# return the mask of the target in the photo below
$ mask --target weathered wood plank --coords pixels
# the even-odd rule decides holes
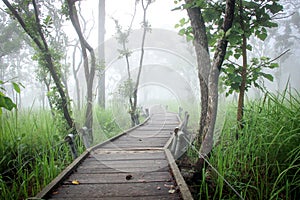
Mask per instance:
[[[165,154],[161,151],[104,151],[100,149],[98,149],[94,151],[89,154],[88,159],[96,159],[101,161],[114,160],[147,160],[166,159],[166,158]]]
[[[112,184],[93,184],[65,185],[61,186],[57,191],[52,192],[52,196],[58,198],[65,198],[63,197],[72,198],[90,198],[113,197],[132,197],[147,196],[164,195],[168,194],[167,196],[171,197],[179,195],[177,194],[179,193],[169,194],[170,186],[170,182],[153,182],[149,183],[134,183]]]
[[[146,172],[154,172],[152,171],[160,172],[164,172],[169,171],[169,167],[161,167],[153,166],[143,167],[135,166],[137,167],[127,168],[120,168],[122,167],[114,168],[108,168],[110,167],[104,168],[78,168],[76,171],[76,173],[87,174],[98,174],[105,173],[103,174],[114,173],[120,173],[118,172],[126,173],[130,173],[137,172],[141,173]]]
[[[81,164],[78,168],[78,169],[85,168],[112,168],[116,169],[133,168],[137,167],[137,166],[141,168],[145,167],[145,168],[150,166],[154,168],[164,168],[162,167],[168,166],[168,162],[165,160],[121,160],[123,161],[115,160],[108,161],[92,160],[87,160]]]
[[[171,131],[167,130],[155,131],[151,131],[145,130],[147,131],[136,131],[128,134],[125,136],[138,137],[146,138],[149,137],[156,137],[154,138],[168,137],[168,139],[171,135]]]
[[[120,172],[108,174],[83,174],[75,173],[71,175],[68,179],[62,183],[71,185],[73,180],[78,180],[80,184],[95,184],[116,183],[139,183],[160,182],[169,182],[173,181],[173,179],[169,172],[165,171],[166,172],[158,172],[130,173],[120,173]]]
[[[142,147],[140,148],[155,147],[157,148],[162,147],[160,148],[164,147],[165,144],[168,139],[169,138],[164,139],[163,137],[162,140],[156,142],[152,142],[142,141],[137,142],[134,140],[131,141],[136,143],[131,143],[124,141],[114,141],[110,143],[108,143],[104,145],[103,146],[104,150],[105,148],[120,149],[126,149],[137,148]]]
[[[54,197],[50,199],[61,200],[179,200],[182,198],[178,196],[171,196],[167,194],[168,195],[162,195],[148,196],[144,196],[126,197],[110,197],[86,198],[75,198],[77,197],[69,198],[64,198]]]

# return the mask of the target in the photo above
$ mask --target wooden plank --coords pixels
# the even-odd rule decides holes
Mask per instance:
[[[154,172],[152,171],[159,172],[164,172],[169,171],[169,167],[168,166],[164,167],[152,166],[143,167],[135,166],[137,167],[127,168],[108,168],[110,167],[102,168],[78,168],[76,171],[76,173],[87,174],[100,174],[105,173],[103,174],[114,173],[120,173],[118,172],[126,173],[141,172],[139,173],[148,172]]]
[[[143,138],[139,137],[135,137],[125,136],[115,141],[110,142],[113,144],[126,144],[135,146],[136,144],[141,143],[141,144],[148,143],[146,144],[150,143],[157,144],[166,143],[166,142],[171,136],[171,134],[169,134],[168,137],[162,137],[156,138],[155,136],[153,137],[145,137]]]
[[[132,197],[147,196],[164,195],[168,194],[169,197],[179,196],[180,194],[177,193],[169,194],[170,186],[170,182],[152,182],[150,183],[133,183],[111,184],[90,184],[68,185],[64,185],[57,190],[52,193],[52,197],[61,198],[91,198],[112,197]]]
[[[107,197],[89,198],[75,198],[77,197],[69,198],[59,198],[54,196],[54,197],[50,199],[61,200],[178,200],[182,199],[178,196],[171,196],[167,194],[168,195],[161,196],[163,195],[148,196],[144,196],[126,197]]]
[[[133,149],[142,148],[140,149],[147,148],[163,148],[165,143],[169,139],[166,139],[166,141],[161,141],[158,143],[141,142],[131,145],[126,142],[115,142],[104,145],[103,148],[108,149],[115,149],[120,150]]]
[[[172,131],[177,127],[171,126],[173,127],[141,127],[138,129],[136,130],[139,131]]]
[[[141,167],[139,168],[145,167],[145,168],[149,166],[157,168],[162,168],[166,166],[168,166],[168,162],[165,160],[120,160],[122,161],[116,160],[107,161],[93,160],[87,160],[79,166],[78,169],[85,168],[110,168],[119,169],[130,168]]]
[[[101,149],[99,149],[99,150],[91,152],[89,156],[87,157],[90,159],[95,159],[103,161],[110,160],[143,160],[162,159],[166,159],[166,158],[165,154],[161,151],[101,151]]]
[[[81,174],[75,173],[71,175],[68,179],[62,183],[71,185],[73,180],[78,180],[80,184],[96,184],[117,183],[139,183],[160,182],[169,182],[173,181],[173,179],[169,172],[165,171],[166,172],[157,172],[153,171],[155,172],[151,172],[137,173],[138,172],[130,173],[121,173],[121,172],[106,174]]]
[[[182,176],[178,167],[169,149],[165,149],[165,151],[170,167],[177,184],[181,193],[183,200],[193,200],[193,198],[187,185],[183,177]]]

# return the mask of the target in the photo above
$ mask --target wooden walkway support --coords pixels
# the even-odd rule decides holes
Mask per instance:
[[[166,148],[170,143],[171,132],[179,125],[180,121],[177,114],[164,112],[160,109],[156,108],[154,113],[151,113],[151,117],[143,124],[125,132],[103,143],[89,149],[80,156],[36,196],[36,199],[54,199],[69,200],[73,199],[77,200],[81,199],[88,200],[96,199],[103,200],[124,200],[137,199],[148,200],[153,199],[158,200],[193,199],[182,177],[170,151]]]

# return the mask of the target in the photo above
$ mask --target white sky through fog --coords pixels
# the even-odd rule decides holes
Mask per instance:
[[[157,0],[149,6],[147,13],[147,18],[152,28],[159,28],[173,30],[176,32],[180,31],[174,28],[175,24],[179,22],[180,19],[187,16],[185,11],[170,11],[176,7],[173,0]],[[112,37],[115,33],[115,24],[112,19],[112,17],[118,20],[122,27],[126,28],[129,26],[134,10],[135,0],[106,0],[106,40]],[[97,42],[98,4],[98,0],[81,0],[81,7],[83,14],[84,18],[92,24],[91,21],[94,17],[95,22],[95,26],[91,33],[91,35],[88,39],[92,46],[96,48]],[[142,20],[142,8],[140,2],[137,7],[137,13],[134,22],[133,29],[138,29],[142,26],[140,24]]]

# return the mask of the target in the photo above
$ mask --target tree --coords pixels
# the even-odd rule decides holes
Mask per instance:
[[[67,1],[68,9],[68,14],[75,29],[79,38],[80,42],[83,59],[84,68],[87,87],[87,103],[86,110],[85,123],[85,127],[87,128],[90,140],[90,143],[94,142],[93,141],[93,133],[92,129],[93,121],[93,85],[96,67],[96,61],[95,54],[93,49],[88,43],[84,37],[82,32],[81,27],[79,20],[77,11],[74,0],[69,0]],[[87,51],[89,51],[91,58],[90,67],[89,64],[89,60],[88,56]]]
[[[56,103],[57,109],[61,111],[66,121],[67,125],[67,130],[72,132],[76,131],[73,120],[71,117],[69,105],[69,101],[64,88],[60,75],[59,71],[57,69],[59,62],[55,58],[53,49],[49,46],[46,37],[47,32],[47,16],[43,20],[43,22],[46,22],[45,24],[41,24],[39,4],[34,0],[30,3],[29,1],[25,1],[18,4],[12,4],[7,0],[2,0],[8,9],[10,14],[18,21],[22,28],[31,39],[34,45],[33,45],[39,58],[39,66],[45,66],[53,79],[55,86],[53,93],[56,94],[54,98]]]
[[[207,31],[207,27],[210,24],[205,24],[203,9],[206,9],[207,2],[202,0],[185,0],[185,4],[181,6],[187,10],[190,21],[191,28],[183,29],[184,34],[188,34],[189,38],[193,38],[196,52],[198,67],[198,71],[201,93],[201,109],[200,128],[198,134],[198,141],[202,142],[199,153],[200,158],[197,162],[197,171],[195,174],[196,177],[202,173],[202,169],[204,165],[205,159],[209,156],[213,146],[213,139],[215,123],[217,114],[218,100],[218,81],[222,64],[224,60],[228,43],[228,32],[231,28],[233,23],[235,6],[235,0],[226,0],[225,4],[222,8],[222,19],[219,24],[216,24],[218,29],[219,39],[216,39],[214,55],[210,63],[209,43]],[[182,24],[187,24],[184,19]],[[202,141],[200,140],[202,134]]]
[[[98,11],[99,12],[98,17],[98,56],[100,69],[99,70],[98,90],[98,104],[103,108],[105,108],[105,62],[104,40],[105,36],[105,0],[99,0]]]
[[[76,99],[77,109],[80,110],[81,108],[81,94],[80,81],[78,75],[80,68],[82,65],[83,61],[83,57],[77,55],[77,50],[81,51],[80,44],[80,40],[75,39],[72,43],[74,44],[68,45],[73,48],[73,51],[71,56],[72,58],[72,69],[73,75],[75,82],[76,93],[77,101]],[[81,11],[81,3],[79,0],[78,5],[78,13],[81,23],[82,27],[82,32],[85,36],[86,34],[86,38],[89,38],[90,35],[92,30],[94,27],[94,22],[93,20],[92,26],[88,31],[87,29],[87,25],[88,23],[84,18]],[[79,60],[79,61],[77,60],[78,58]]]
[[[263,72],[262,68],[270,68],[272,69],[279,66],[268,57],[256,58],[251,59],[251,65],[249,65],[247,51],[252,51],[252,45],[247,43],[252,35],[263,41],[267,38],[267,28],[277,27],[276,23],[272,21],[272,17],[281,11],[282,11],[282,7],[278,2],[278,0],[249,2],[241,0],[237,2],[237,9],[233,26],[228,37],[230,47],[228,50],[227,59],[229,60],[231,55],[238,60],[242,56],[242,64],[241,66],[233,62],[226,63],[223,69],[226,76],[225,85],[229,86],[229,94],[233,91],[239,92],[237,114],[237,120],[239,129],[243,129],[244,102],[245,94],[252,84],[256,87],[263,89],[257,82],[259,77],[264,77],[271,81],[273,80],[272,75]],[[238,139],[238,130],[236,134],[236,139]]]
[[[141,53],[140,57],[137,77],[135,82],[133,81],[131,72],[129,59],[131,52],[127,47],[128,40],[136,12],[136,7],[139,2],[140,1],[136,0],[135,5],[134,13],[128,30],[123,31],[121,26],[116,19],[115,21],[117,32],[117,41],[123,48],[119,50],[120,54],[120,57],[124,57],[126,61],[127,73],[128,77],[124,84],[120,89],[121,93],[129,99],[129,104],[130,108],[129,113],[131,117],[131,125],[134,126],[139,124],[139,116],[137,108],[138,92],[139,83],[142,69],[143,65],[144,51],[144,46],[146,37],[146,33],[151,29],[147,20],[147,10],[149,6],[154,0],[141,0],[141,3],[143,11],[143,17],[142,26],[143,30],[141,44]]]

